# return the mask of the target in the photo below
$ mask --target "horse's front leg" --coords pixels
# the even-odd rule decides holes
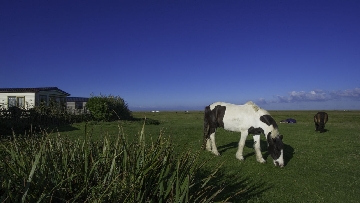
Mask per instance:
[[[315,131],[318,131],[319,130],[319,126],[318,123],[315,123]]]
[[[253,136],[254,142],[254,147],[256,155],[256,157],[257,161],[261,163],[265,163],[266,162],[263,158],[261,151],[260,140],[260,135],[255,135]]]
[[[240,160],[244,160],[243,153],[243,149],[245,145],[245,143],[248,133],[247,131],[242,131],[241,133],[241,137],[239,142],[238,145],[238,149],[236,154],[236,158]]]

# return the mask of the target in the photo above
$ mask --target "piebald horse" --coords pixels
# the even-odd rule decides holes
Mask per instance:
[[[235,157],[240,160],[244,160],[243,154],[243,150],[247,136],[251,133],[253,136],[257,162],[266,163],[262,155],[260,147],[260,135],[263,134],[266,138],[268,145],[268,151],[272,158],[275,165],[276,166],[284,167],[283,151],[284,145],[282,141],[283,136],[279,134],[277,123],[275,121],[266,110],[262,109],[252,102],[250,101],[243,105],[238,105],[222,102],[217,102],[205,107],[204,120],[204,136],[202,148],[212,152],[216,155],[220,155],[215,144],[215,133],[217,128],[221,127],[227,130],[241,133],[241,137],[238,145],[238,149]]]

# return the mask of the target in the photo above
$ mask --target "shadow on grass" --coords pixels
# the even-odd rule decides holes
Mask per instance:
[[[285,144],[284,145],[284,158],[285,166],[290,162],[293,157],[294,152],[294,148],[289,145]]]
[[[63,125],[61,126],[50,126],[46,129],[48,133],[49,132],[51,131],[54,132],[66,132],[70,131],[79,130],[79,128],[77,128],[71,125]]]
[[[221,154],[228,150],[233,148],[237,148],[238,146],[238,142],[231,142],[231,143],[217,147],[219,153]]]
[[[290,162],[293,157],[294,152],[294,148],[284,143],[284,158],[285,166]],[[238,142],[231,142],[231,143],[221,146],[218,147],[218,150],[220,154],[221,154],[229,149],[236,148],[238,147]],[[261,151],[266,153],[262,155],[266,161],[269,155],[269,154],[267,150],[267,142],[263,140],[260,140]],[[253,140],[246,140],[245,145],[245,147],[252,148],[254,143]],[[255,150],[254,152],[248,153],[243,155],[245,160],[248,157],[256,155],[255,154]]]
[[[79,130],[78,128],[74,127],[71,125],[63,125],[59,126],[49,126],[45,127],[35,126],[27,126],[19,128],[14,129],[14,128],[4,128],[0,130],[0,139],[7,139],[13,136],[14,134],[18,136],[24,136],[26,137],[39,134],[43,134],[44,132],[48,133],[61,132],[66,132],[70,131]]]
[[[322,133],[328,132],[330,130],[324,129],[323,131],[315,130],[315,132]]]
[[[265,192],[270,189],[271,189],[271,186],[263,182],[254,183],[248,177],[244,178],[239,177],[235,177],[236,178],[240,178],[238,182],[227,185],[226,185],[225,189],[219,194],[215,200],[215,202],[218,201],[225,200],[228,198],[230,198],[226,201],[231,202],[247,202],[256,198],[257,197],[261,196],[261,194]],[[234,177],[230,177],[233,179]]]
[[[244,173],[238,173],[241,175],[232,176],[227,176],[225,170],[221,169],[215,174],[215,176],[208,182],[207,186],[208,185],[216,186],[211,191],[207,191],[208,193],[213,194],[221,188],[225,188],[215,197],[214,202],[246,202],[256,197],[261,196],[261,194],[265,192],[271,188],[270,186],[263,182],[254,182],[248,177],[241,176]],[[204,171],[197,176],[198,180],[206,177],[205,174],[209,174],[209,172]],[[197,190],[198,188],[196,187],[191,189]]]
[[[238,142],[231,142],[231,143],[221,146],[218,147],[219,154],[220,153],[222,153],[228,150],[233,148],[237,148],[238,146]],[[246,140],[245,145],[245,147],[249,148],[253,148],[253,144],[254,144],[253,140]],[[262,141],[262,139],[260,145],[261,145],[261,149],[267,149],[267,145],[266,141]],[[267,150],[263,150],[261,151],[265,151]],[[250,155],[252,154],[253,154],[255,153],[251,153]],[[249,155],[245,155],[245,156],[249,156]]]

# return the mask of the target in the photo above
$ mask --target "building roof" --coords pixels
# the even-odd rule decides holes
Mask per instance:
[[[66,102],[87,102],[89,99],[90,98],[80,97],[67,97],[66,100]]]
[[[36,93],[42,91],[56,91],[67,96],[70,96],[70,94],[56,87],[38,87],[36,88],[0,88],[0,93],[11,93],[28,92],[32,92]]]

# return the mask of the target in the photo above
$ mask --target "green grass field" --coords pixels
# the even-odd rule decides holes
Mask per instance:
[[[278,123],[280,133],[284,135],[285,153],[284,151],[285,167],[281,169],[273,165],[271,157],[267,153],[265,136],[260,137],[263,155],[267,162],[266,164],[261,164],[256,161],[253,146],[252,136],[248,136],[244,152],[245,161],[238,161],[235,157],[240,134],[218,129],[216,139],[217,146],[221,156],[217,157],[207,151],[201,151],[200,156],[204,161],[208,160],[206,167],[213,168],[222,164],[221,169],[211,184],[226,186],[225,190],[216,198],[222,200],[241,190],[244,191],[229,201],[234,202],[360,202],[360,184],[359,180],[360,174],[360,132],[360,111],[327,111],[330,119],[326,125],[327,132],[323,133],[315,132],[313,118],[315,111],[270,111],[270,113]],[[176,152],[181,152],[189,149],[195,152],[199,151],[202,143],[203,127],[203,112],[162,112],[158,113],[144,112],[133,112],[135,118],[146,118],[150,121],[159,121],[159,125],[151,124],[145,126],[145,134],[148,141],[157,137],[161,132],[170,137],[175,145]],[[106,123],[98,123],[90,122],[87,127],[91,134],[93,139],[101,139],[106,134],[118,134],[118,122]],[[69,129],[59,129],[61,135],[73,138],[81,137],[84,133],[85,123],[75,124]],[[127,121],[119,122],[125,133],[130,136],[138,134],[142,126],[142,121],[131,122]],[[297,124],[280,124],[279,121],[287,118],[293,118],[297,120]]]

